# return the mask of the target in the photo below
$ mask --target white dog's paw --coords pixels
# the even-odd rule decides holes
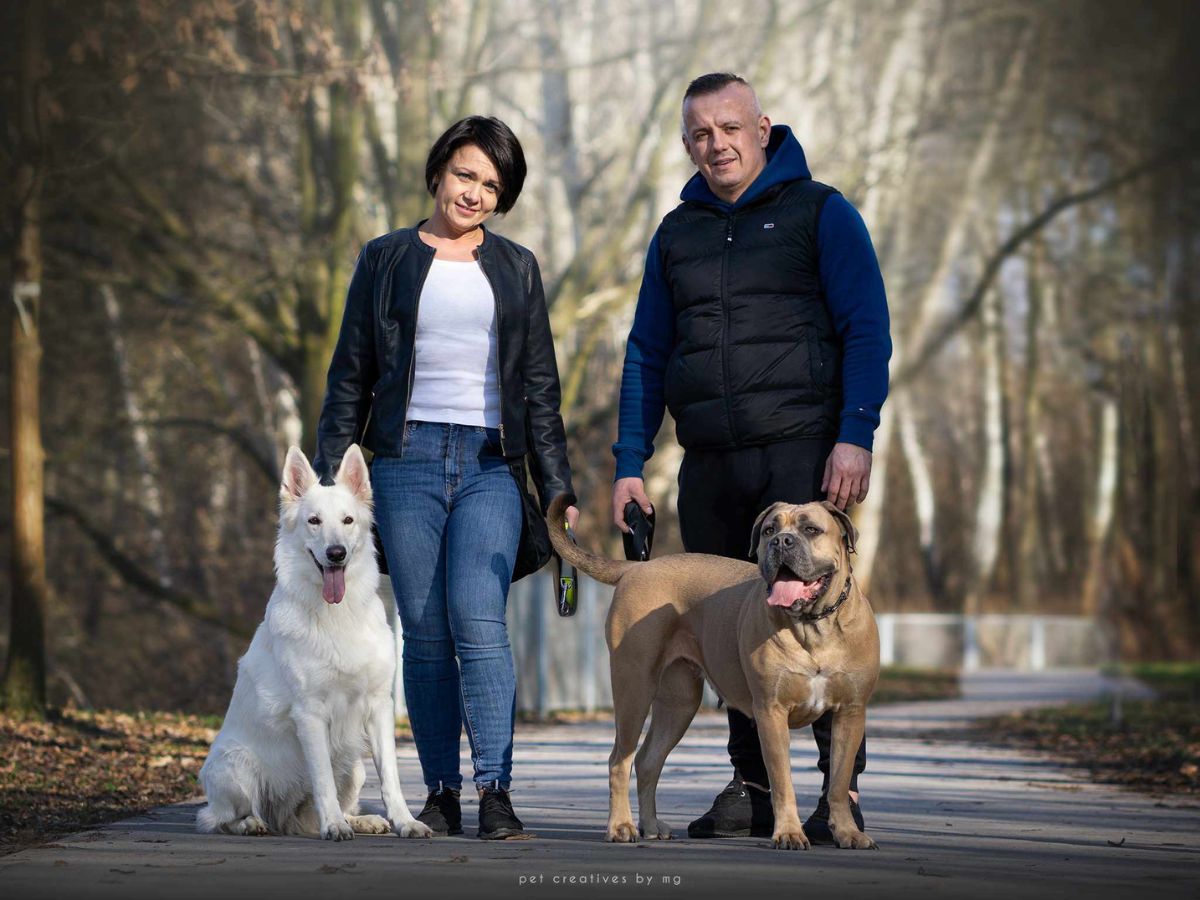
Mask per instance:
[[[397,826],[396,832],[400,837],[407,838],[430,838],[434,835],[432,829],[426,824],[415,819]]]
[[[355,834],[388,834],[391,830],[390,823],[383,817],[376,815],[348,815],[347,820]]]
[[[656,819],[649,823],[643,823],[639,825],[640,836],[647,840],[670,840],[672,836],[671,831],[671,827],[660,819]]]
[[[348,840],[353,840],[354,836],[354,830],[347,821],[343,820],[340,822],[333,822],[323,827],[322,832],[322,839],[327,840],[339,841]]]
[[[256,816],[250,815],[234,823],[231,829],[232,833],[239,835],[252,836],[261,836],[269,834],[269,829],[265,822]]]

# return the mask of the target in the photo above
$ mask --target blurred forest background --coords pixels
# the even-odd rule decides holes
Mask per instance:
[[[1101,617],[1126,659],[1195,658],[1200,642],[1200,61],[1200,16],[1191,0],[788,0],[633,2],[626,0],[96,0],[0,4],[0,236],[6,303],[0,454],[19,468],[0,482],[0,625],[13,609],[16,644],[44,635],[51,702],[220,711],[270,590],[279,464],[291,442],[308,451],[352,263],[363,241],[428,215],[422,172],[431,140],[463,114],[496,114],[518,132],[531,166],[522,200],[496,228],[536,251],[545,277],[564,388],[563,408],[588,542],[620,552],[608,515],[619,373],[648,239],[692,170],[679,143],[679,101],[690,78],[707,71],[734,70],[754,82],[768,116],[795,129],[817,179],[837,186],[864,214],[883,265],[893,322],[892,390],[876,440],[871,496],[855,513],[862,535],[857,564],[877,610],[1064,612]],[[671,508],[680,453],[665,434],[647,472],[651,498]],[[4,623],[0,651],[13,678],[35,664],[10,650]],[[662,516],[658,546],[677,549],[673,515]]]

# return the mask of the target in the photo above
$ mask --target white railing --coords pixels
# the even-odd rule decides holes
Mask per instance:
[[[1087,616],[1023,614],[986,614],[974,615],[927,613],[876,613],[879,630],[881,664],[960,669],[970,672],[982,668],[1002,668],[1029,671],[1093,666],[1104,661],[1102,635],[1096,620]]]

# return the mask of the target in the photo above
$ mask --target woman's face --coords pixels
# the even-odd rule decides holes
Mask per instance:
[[[461,234],[479,227],[494,213],[500,195],[501,185],[497,170],[489,157],[476,145],[466,144],[455,150],[438,180],[434,196],[436,212],[452,230]]]

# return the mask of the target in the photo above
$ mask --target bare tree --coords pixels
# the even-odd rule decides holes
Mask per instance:
[[[44,453],[41,430],[39,369],[42,353],[39,329],[43,280],[41,223],[45,154],[43,143],[44,118],[39,90],[49,61],[45,58],[42,4],[26,3],[21,27],[18,92],[18,129],[13,188],[16,202],[13,219],[11,378],[12,567],[11,572],[12,606],[8,654],[0,691],[0,706],[21,715],[42,716],[46,705],[46,666],[44,621],[48,592],[45,568],[44,512]]]

